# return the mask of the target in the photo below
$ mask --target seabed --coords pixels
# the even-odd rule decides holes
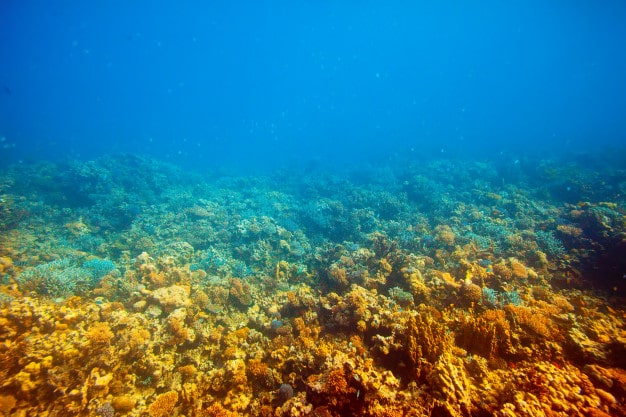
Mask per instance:
[[[266,177],[189,174],[181,168],[141,156],[117,155],[91,161],[21,164],[0,171],[0,416],[319,416],[626,416],[626,383],[626,169],[616,158],[528,159],[511,163],[436,159],[361,168],[333,174],[320,169],[279,171]]]

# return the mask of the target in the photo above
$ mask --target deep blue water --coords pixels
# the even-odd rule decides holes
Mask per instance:
[[[357,163],[377,158],[446,153],[505,156],[512,159],[536,150],[584,151],[623,143],[626,133],[626,3],[622,1],[403,2],[399,1],[213,1],[209,2],[115,1],[100,2],[3,0],[0,5],[0,158],[2,162],[63,157],[93,158],[109,152],[147,153],[190,168],[245,167],[256,170],[312,161],[331,164]]]

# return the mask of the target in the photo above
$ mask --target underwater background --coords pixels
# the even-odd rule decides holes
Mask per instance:
[[[625,4],[621,1],[589,2],[418,2],[335,1],[255,2],[150,2],[144,1],[95,3],[28,1],[4,1],[1,6],[0,132],[14,148],[5,148],[3,161],[72,156],[86,159],[110,152],[137,152],[203,171],[220,165],[256,171],[283,166],[287,160],[305,164],[312,159],[341,164],[389,156],[439,152],[488,157],[505,154],[512,162],[523,153],[553,150],[573,153],[622,143],[626,129],[626,56]]]
[[[0,6],[0,416],[379,416],[626,416],[626,3],[619,1],[405,2],[401,1],[133,2],[6,1]]]

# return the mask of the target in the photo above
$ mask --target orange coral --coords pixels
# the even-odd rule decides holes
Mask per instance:
[[[95,345],[102,345],[109,344],[114,337],[114,335],[108,323],[103,322],[99,322],[94,324],[89,328],[86,336],[90,344]]]
[[[176,405],[179,397],[178,392],[174,391],[169,391],[159,395],[151,405],[150,405],[148,410],[151,417],[167,417],[173,412]]]
[[[187,365],[179,367],[179,371],[182,376],[186,379],[188,379],[192,378],[195,374],[197,370],[196,367],[192,364],[188,365]]]
[[[548,318],[536,310],[523,306],[517,306],[509,303],[505,308],[506,311],[511,314],[513,320],[521,326],[533,332],[538,335],[546,338],[550,337],[550,330],[551,324],[549,318]]]
[[[512,259],[510,262],[510,267],[512,272],[512,276],[515,278],[524,279],[528,278],[528,271],[526,267],[520,262],[518,260]]]
[[[269,388],[274,385],[274,378],[271,370],[268,365],[260,360],[256,359],[250,359],[247,364],[247,370],[250,380],[254,382],[262,387]]]
[[[0,395],[0,413],[7,416],[10,415],[11,410],[15,407],[17,402],[14,396],[10,395]]]
[[[450,348],[453,341],[450,334],[444,324],[434,319],[431,311],[426,311],[417,315],[411,315],[407,323],[407,339],[406,348],[412,366],[414,366],[419,375],[419,365],[422,360],[426,360],[432,364],[436,362],[440,355]]]
[[[236,339],[241,340],[245,340],[250,332],[250,329],[247,327],[243,327],[236,330],[232,333],[230,334]]]
[[[344,371],[343,369],[333,369],[327,374],[325,381],[325,386],[324,384],[325,391],[333,395],[345,394],[349,392],[348,388],[349,388]]]
[[[293,321],[293,327],[296,331],[301,337],[305,337],[309,335],[308,329],[304,321],[301,317],[296,317]]]
[[[164,287],[166,284],[166,279],[165,275],[161,272],[154,271],[150,271],[147,275],[146,277],[153,288],[154,287],[158,288],[160,287]]]
[[[350,338],[350,342],[353,348],[354,348],[358,355],[360,355],[364,354],[366,350],[364,345],[363,344],[363,339],[358,335],[352,335]],[[362,325],[365,326],[365,324]]]
[[[207,409],[202,412],[202,417],[236,417],[239,415],[236,413],[228,410],[224,408],[218,403],[212,403]]]
[[[229,346],[222,350],[221,355],[223,359],[233,359],[237,358],[240,354],[240,351],[237,346]]]
[[[511,269],[505,264],[504,260],[501,261],[493,264],[492,267],[494,275],[504,281],[511,279],[513,277],[513,273]]]

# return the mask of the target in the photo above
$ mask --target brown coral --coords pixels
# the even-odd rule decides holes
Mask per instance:
[[[455,242],[455,235],[453,231],[450,226],[443,224],[435,227],[435,239],[442,244],[447,247],[452,247]]]
[[[239,304],[243,306],[249,306],[253,301],[252,297],[250,283],[244,282],[239,278],[232,278],[230,282],[230,297]]]
[[[248,361],[246,369],[247,369],[249,380],[263,388],[267,389],[273,387],[275,384],[275,380],[273,374],[271,370],[267,364],[258,359],[252,359]]]
[[[472,306],[477,303],[481,301],[482,297],[482,291],[481,287],[473,283],[469,280],[465,280],[461,286],[459,291],[460,299],[460,305],[465,306]]]
[[[515,353],[511,338],[512,337],[510,325],[503,310],[487,310],[478,317],[472,315],[466,314],[460,316],[459,321],[460,326],[456,336],[457,344],[472,353],[480,355],[488,359],[509,358]]]

